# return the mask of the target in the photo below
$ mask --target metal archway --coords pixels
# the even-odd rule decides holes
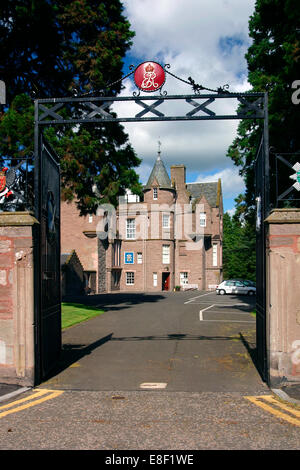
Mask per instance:
[[[264,220],[270,212],[269,178],[268,98],[268,93],[230,93],[227,85],[214,90],[196,84],[191,78],[184,80],[169,72],[170,65],[161,66],[154,62],[144,62],[154,67],[159,66],[164,73],[170,75],[192,87],[194,93],[183,95],[169,95],[161,90],[165,83],[165,77],[156,89],[160,94],[141,96],[140,91],[152,91],[141,88],[131,96],[108,96],[108,91],[104,90],[95,95],[90,95],[56,98],[36,99],[34,103],[35,109],[35,130],[34,134],[35,144],[35,216],[41,224],[37,238],[38,242],[35,254],[36,264],[36,292],[48,292],[49,305],[42,302],[41,295],[36,295],[35,319],[37,344],[36,354],[38,367],[37,374],[40,380],[51,368],[56,360],[60,346],[60,341],[46,336],[52,331],[53,335],[59,335],[60,291],[53,279],[59,278],[60,260],[56,259],[55,267],[56,273],[47,272],[46,262],[50,245],[46,229],[47,217],[48,191],[53,192],[50,186],[57,186],[59,179],[58,163],[55,154],[43,139],[41,130],[46,126],[70,125],[95,123],[102,124],[113,122],[185,121],[253,119],[263,120],[263,134],[256,160],[256,197],[259,202],[257,210],[259,223],[257,225],[257,279],[259,287],[257,291],[256,305],[257,317],[257,349],[258,367],[264,380],[266,380],[268,373],[266,343],[266,267],[265,263],[266,249],[266,236]],[[236,114],[222,114],[210,108],[213,103],[217,104],[223,100],[235,100],[237,109]],[[123,116],[118,116],[109,110],[110,106],[115,103],[135,104],[139,111],[133,114],[127,113]],[[162,108],[165,103],[180,103],[180,113],[164,112]],[[59,238],[52,233],[52,250],[54,239],[57,246],[53,256],[59,257]],[[57,205],[51,209],[56,211],[56,232],[60,231],[59,210]],[[131,72],[122,78],[121,81],[136,73],[142,63],[137,67],[130,66]],[[51,171],[56,183],[50,182],[46,171]],[[48,168],[41,163],[47,152]],[[126,110],[132,110],[132,106],[127,106]],[[45,342],[47,347],[42,347]]]

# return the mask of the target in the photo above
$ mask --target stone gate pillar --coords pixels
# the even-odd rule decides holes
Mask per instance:
[[[5,383],[29,386],[34,386],[35,359],[34,350],[34,277],[33,254],[33,234],[34,226],[39,222],[28,212],[1,212],[0,217],[0,382]]]
[[[269,374],[270,386],[276,386],[283,382],[300,382],[300,209],[274,209],[266,220],[268,225],[267,238],[267,274],[267,326]]]

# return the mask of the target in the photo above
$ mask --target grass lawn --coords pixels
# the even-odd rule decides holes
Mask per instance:
[[[64,329],[74,325],[90,319],[104,313],[104,311],[94,307],[76,303],[62,302],[61,306],[62,314],[62,329]]]

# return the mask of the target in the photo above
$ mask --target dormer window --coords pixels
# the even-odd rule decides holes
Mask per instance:
[[[156,200],[158,199],[158,189],[157,188],[153,188],[153,199]]]

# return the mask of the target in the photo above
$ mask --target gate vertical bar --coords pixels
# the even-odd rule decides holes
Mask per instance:
[[[265,272],[265,227],[264,223],[265,215],[265,194],[264,149],[264,136],[263,134],[257,153],[255,167],[256,174],[255,193],[257,206],[256,223],[256,351],[257,367],[264,381],[266,378],[266,348],[265,333],[266,329],[265,314],[266,310],[265,297],[266,299],[265,292],[266,281]]]
[[[269,149],[269,128],[268,105],[268,94],[266,91],[264,94],[264,150],[263,154],[264,160],[264,172],[265,182],[264,191],[265,195],[264,210],[264,217],[262,221],[263,229],[263,238],[262,242],[263,250],[262,254],[264,262],[263,272],[264,282],[264,320],[262,336],[263,334],[263,350],[262,352],[264,356],[263,373],[263,377],[266,382],[269,383],[269,365],[268,354],[270,337],[268,316],[269,306],[269,295],[268,288],[269,288],[267,268],[267,225],[265,221],[270,212],[270,172]]]
[[[269,157],[269,142],[268,119],[268,96],[265,92],[264,99],[264,120],[263,133],[257,153],[255,164],[255,193],[257,205],[256,236],[256,282],[257,286],[256,305],[256,338],[257,366],[263,380],[268,381],[267,341],[268,343],[267,300],[268,296],[267,289],[266,264],[266,227],[265,220],[269,213],[270,207],[270,180]]]
[[[268,106],[268,95],[267,91],[264,95],[264,166],[265,188],[264,186],[265,192],[265,204],[264,219],[269,215],[270,207],[270,175],[269,152],[269,129]]]
[[[34,233],[34,280],[34,317],[35,355],[35,383],[39,384],[41,380],[41,351],[40,328],[41,291],[40,280],[41,261],[40,238],[40,224],[37,224]],[[36,219],[40,222],[40,134],[38,118],[39,116],[39,104],[37,99],[34,102],[34,214]]]

